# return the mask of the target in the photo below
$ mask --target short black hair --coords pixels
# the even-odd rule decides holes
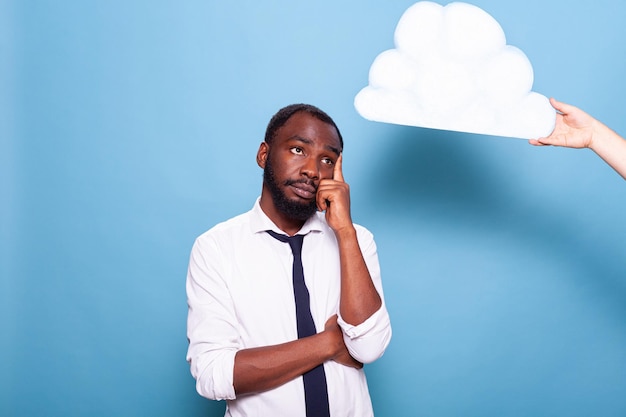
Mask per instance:
[[[279,129],[288,121],[290,117],[299,112],[305,112],[323,122],[333,126],[337,132],[342,150],[343,148],[343,139],[339,129],[331,117],[326,113],[317,107],[309,104],[298,103],[289,105],[282,108],[273,116],[268,124],[265,135],[265,142],[271,144]]]

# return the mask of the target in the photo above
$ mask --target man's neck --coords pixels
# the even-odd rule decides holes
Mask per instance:
[[[278,211],[273,203],[271,196],[262,193],[259,203],[261,208],[265,214],[277,227],[288,235],[291,236],[295,235],[302,227],[306,221],[297,219],[289,218],[279,211]]]

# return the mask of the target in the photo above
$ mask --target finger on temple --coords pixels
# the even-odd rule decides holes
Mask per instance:
[[[336,161],[333,173],[333,178],[334,180],[344,182],[344,180],[342,170],[342,156],[343,154],[341,153]]]

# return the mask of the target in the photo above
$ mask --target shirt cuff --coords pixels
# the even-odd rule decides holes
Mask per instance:
[[[362,323],[356,326],[348,323],[344,321],[339,312],[337,321],[339,325],[347,336],[352,339],[356,338],[365,334],[369,331],[376,326],[382,313],[383,307],[378,310]]]
[[[346,323],[339,315],[337,321],[344,333],[344,342],[352,357],[363,363],[370,363],[381,357],[388,345],[391,338],[391,327],[388,313],[383,303],[383,306],[362,323],[356,326]]]
[[[234,366],[236,351],[229,350],[222,353],[219,358],[213,358],[214,362],[213,366],[206,368],[204,374],[197,378],[196,387],[198,393],[202,396],[212,400],[231,400],[236,398],[233,382]]]

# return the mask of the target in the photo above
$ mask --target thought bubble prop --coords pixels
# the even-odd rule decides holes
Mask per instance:
[[[556,113],[545,96],[531,91],[534,77],[531,63],[521,50],[506,43],[504,31],[495,19],[479,7],[458,1],[444,6],[428,1],[421,1],[408,8],[398,22],[394,36],[395,48],[380,53],[372,63],[369,73],[369,84],[356,95],[354,104],[360,115],[369,120],[404,125],[526,139],[548,136],[554,128]]]

